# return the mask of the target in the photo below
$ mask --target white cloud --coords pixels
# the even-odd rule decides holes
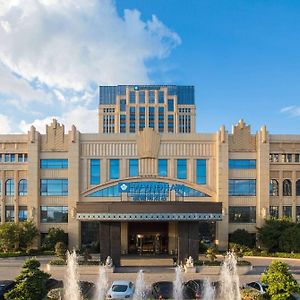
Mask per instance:
[[[12,123],[9,117],[5,115],[1,114],[0,115],[0,134],[6,134],[11,132],[11,123]]]
[[[137,10],[125,10],[123,19],[118,15],[113,0],[107,0],[51,0],[38,0],[14,1],[13,4],[6,0],[1,1],[0,23],[5,25],[0,28],[0,60],[11,70],[29,81],[38,81],[50,87],[54,87],[58,89],[72,89],[78,91],[89,89],[92,83],[101,84],[131,83],[135,82],[140,83],[149,82],[148,70],[144,64],[149,58],[162,58],[168,55],[172,49],[180,43],[180,37],[168,28],[154,16],[147,22],[142,21],[140,14]]]
[[[293,117],[299,117],[300,115],[300,106],[288,106],[283,108],[279,111],[282,113],[285,113]]]

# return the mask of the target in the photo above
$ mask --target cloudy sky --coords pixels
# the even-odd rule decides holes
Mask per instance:
[[[73,123],[83,132],[97,132],[98,84],[193,84],[196,88],[198,131],[216,131],[222,123],[229,129],[232,124],[243,118],[256,130],[265,123],[272,133],[300,133],[300,5],[299,1],[284,0],[280,1],[200,0],[177,0],[16,0],[0,0],[0,133],[26,132],[32,123],[39,131],[44,132],[45,123],[49,123],[54,116],[69,128]]]

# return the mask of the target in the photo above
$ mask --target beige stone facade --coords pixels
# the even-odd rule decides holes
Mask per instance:
[[[19,222],[20,208],[27,211],[27,217],[35,222],[42,233],[46,233],[50,227],[61,227],[69,234],[69,248],[81,247],[82,240],[81,223],[85,221],[109,222],[110,218],[120,221],[120,244],[121,254],[127,254],[129,250],[129,222],[125,219],[131,215],[140,220],[144,220],[143,208],[150,222],[163,221],[156,216],[161,213],[162,218],[170,218],[168,222],[168,251],[177,250],[180,229],[178,224],[189,217],[194,223],[206,221],[215,224],[214,240],[221,250],[227,248],[229,234],[240,228],[245,229],[252,233],[256,233],[256,228],[262,225],[265,219],[278,210],[278,217],[289,216],[295,221],[300,221],[300,135],[273,135],[268,133],[265,125],[256,133],[251,132],[251,128],[242,120],[235,125],[230,133],[223,126],[215,133],[207,134],[191,132],[187,134],[172,133],[158,133],[155,129],[146,127],[143,131],[133,134],[80,133],[75,126],[66,131],[63,125],[54,120],[46,129],[46,134],[41,134],[32,127],[28,134],[12,135],[0,135],[1,158],[0,167],[1,197],[1,222],[12,220]],[[161,212],[155,209],[156,202],[152,200],[150,205],[143,207],[143,201],[134,206],[127,205],[132,201],[132,197],[123,192],[116,196],[104,195],[97,197],[97,192],[112,188],[124,183],[151,181],[174,185],[182,185],[203,195],[186,197],[178,195],[175,190],[169,189],[165,206]],[[66,195],[41,195],[41,183],[42,179],[67,179],[68,190]],[[229,182],[233,178],[236,182],[243,180],[255,180],[255,195],[232,195],[229,190]],[[41,207],[67,207],[68,218],[62,222],[46,222],[41,213]],[[68,168],[41,168],[41,160],[64,159],[68,161]],[[199,159],[206,161],[206,184],[197,184],[196,179],[197,173],[196,164]],[[99,184],[91,184],[91,159],[100,160]],[[186,179],[177,179],[177,159],[186,159],[187,173]],[[229,161],[250,160],[255,162],[255,168],[231,168]],[[248,222],[243,222],[243,213],[238,211],[240,207],[255,207],[255,216]],[[119,160],[119,179],[110,179],[110,162],[113,158]],[[167,159],[167,176],[162,177],[158,175],[158,159]],[[131,177],[129,172],[129,159],[138,159],[138,176]],[[28,180],[28,190],[21,194],[19,182],[23,179]],[[14,180],[13,191],[8,191],[7,180]],[[119,211],[112,212],[113,203],[121,203]],[[278,184],[270,194],[270,180]],[[191,203],[191,206],[175,206],[179,203]],[[221,210],[214,208],[213,203],[220,203]],[[231,207],[239,207],[235,212],[231,212]],[[198,230],[196,226],[187,230]],[[102,206],[107,203],[112,206]]]

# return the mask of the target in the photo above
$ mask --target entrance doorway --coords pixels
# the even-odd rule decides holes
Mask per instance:
[[[168,222],[158,222],[154,223],[148,222],[129,222],[128,225],[128,254],[138,254],[142,255],[151,254],[153,255],[166,254],[168,253]]]

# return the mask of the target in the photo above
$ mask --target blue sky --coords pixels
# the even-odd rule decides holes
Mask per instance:
[[[96,131],[97,84],[137,83],[178,84],[192,84],[196,86],[197,130],[203,132],[216,131],[222,123],[228,129],[241,118],[252,125],[253,132],[265,123],[271,133],[300,134],[300,86],[298,82],[300,73],[300,1],[265,1],[163,0],[91,0],[89,5],[83,0],[39,0],[41,8],[36,6],[36,1],[30,0],[26,8],[21,0],[14,6],[6,5],[4,0],[0,0],[0,59],[0,78],[4,78],[5,85],[0,81],[0,131],[26,131],[32,122],[40,129],[54,116],[69,126],[74,123],[83,131]]]

